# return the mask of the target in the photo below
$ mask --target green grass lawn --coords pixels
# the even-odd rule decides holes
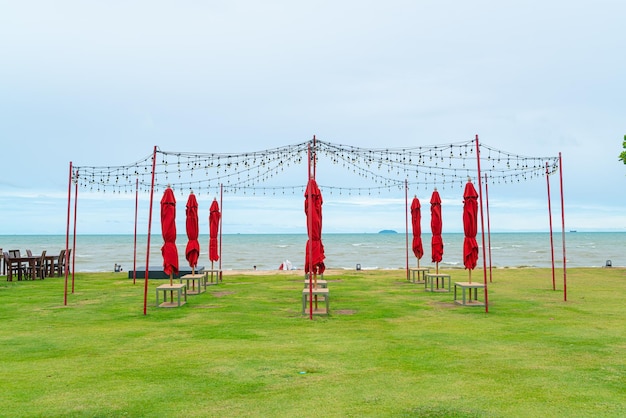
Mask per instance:
[[[166,281],[153,280],[149,283],[147,316],[143,314],[143,281],[134,284],[121,273],[76,274],[75,291],[64,306],[64,278],[22,282],[0,282],[1,416],[185,416],[273,416],[542,417],[626,417],[626,271],[614,269],[569,269],[568,274],[568,302],[563,301],[562,278],[557,276],[557,291],[553,291],[550,269],[496,269],[489,289],[489,314],[484,308],[455,306],[452,294],[424,292],[424,287],[406,281],[404,271],[349,271],[327,276],[331,297],[331,316],[301,315],[302,277],[288,274],[224,276],[224,282],[201,295],[191,296],[182,308],[155,308],[155,288]],[[467,271],[451,270],[452,281],[467,281]],[[474,281],[483,279],[481,270],[473,272]]]

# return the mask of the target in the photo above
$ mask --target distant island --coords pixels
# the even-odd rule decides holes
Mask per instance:
[[[397,231],[393,230],[383,230],[379,231],[379,234],[397,234]]]

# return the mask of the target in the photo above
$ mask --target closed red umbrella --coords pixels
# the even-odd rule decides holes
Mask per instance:
[[[432,194],[430,202],[431,204],[431,223],[432,239],[431,243],[432,249],[432,262],[436,262],[436,271],[438,274],[438,263],[442,260],[443,252],[443,241],[441,236],[442,230],[441,200],[436,188]]]
[[[197,265],[200,249],[200,245],[198,241],[199,230],[198,211],[198,202],[193,192],[191,192],[186,205],[186,231],[188,238],[188,242],[186,248],[185,255],[190,267],[192,268],[192,274],[195,274],[195,268]]]
[[[463,256],[465,268],[469,270],[469,281],[471,284],[471,271],[476,267],[478,256],[478,244],[476,240],[477,228],[477,220],[478,204],[477,202],[478,194],[470,180],[465,186],[464,196],[463,221],[465,239],[464,237]]]
[[[419,269],[419,262],[423,255],[423,248],[421,236],[421,207],[419,199],[415,195],[410,208],[411,212],[412,228],[413,234],[412,249],[414,254],[418,261],[417,263]]]
[[[322,205],[323,201],[321,192],[314,178],[309,179],[305,193],[305,203],[304,207],[307,218],[307,226],[308,238],[306,246],[305,269],[305,273],[314,273],[312,275],[323,274],[325,268],[324,261],[325,257],[324,253],[324,249],[321,238],[322,232]]]
[[[210,206],[209,223],[209,230],[210,234],[209,241],[209,258],[212,263],[219,260],[218,241],[218,237],[219,227],[221,215],[218,202],[215,198]]]
[[[162,235],[164,240],[164,244],[161,249],[163,258],[163,262],[164,272],[170,276],[170,284],[172,284],[173,275],[179,273],[178,254],[177,248],[175,243],[176,239],[176,225],[175,221],[176,215],[176,201],[172,189],[167,187],[161,200],[161,219]]]

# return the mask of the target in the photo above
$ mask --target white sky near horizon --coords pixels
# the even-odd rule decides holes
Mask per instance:
[[[154,146],[171,151],[224,152],[255,151],[308,141],[314,135],[324,141],[370,148],[430,145],[472,140],[477,133],[484,144],[525,156],[563,156],[566,230],[626,231],[626,166],[618,159],[626,129],[626,55],[624,51],[626,3],[620,0],[434,1],[223,1],[0,1],[0,133],[2,169],[0,180],[0,234],[65,234],[69,161],[82,166],[125,165],[151,154]],[[224,233],[306,232],[302,194],[283,196],[224,196]],[[382,229],[405,229],[404,194],[380,197],[324,195],[324,232],[376,232]],[[490,222],[493,231],[547,231],[548,219],[545,179],[510,186],[489,186]],[[79,193],[78,233],[133,233],[135,196]],[[462,189],[442,190],[444,232],[462,232]],[[553,223],[556,230],[561,226],[558,176],[551,177]],[[139,233],[147,223],[147,195],[140,196]],[[431,191],[422,191],[423,231],[429,231],[427,208]],[[180,231],[184,231],[184,198],[177,194]],[[210,201],[208,196],[198,200],[207,212]]]

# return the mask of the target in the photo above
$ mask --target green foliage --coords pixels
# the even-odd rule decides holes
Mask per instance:
[[[75,291],[64,306],[64,279],[21,282],[0,282],[0,308],[2,348],[3,416],[329,416],[501,417],[506,416],[626,416],[626,368],[623,299],[626,289],[623,269],[568,269],[568,302],[563,302],[563,290],[553,291],[550,269],[496,269],[489,290],[489,314],[484,308],[455,306],[452,294],[424,292],[424,286],[406,281],[404,271],[326,272],[332,297],[330,317],[301,315],[302,276],[288,272],[277,274],[226,275],[222,283],[188,299],[182,308],[155,308],[156,280],[149,282],[147,315],[143,315],[144,285],[112,273],[76,274]],[[467,281],[467,270],[449,270],[453,281]],[[476,270],[472,278],[482,281],[482,270]],[[562,276],[557,275],[557,287],[562,290]]]
[[[624,135],[623,147],[625,150],[620,155],[619,159],[625,164],[626,164],[626,135]]]

